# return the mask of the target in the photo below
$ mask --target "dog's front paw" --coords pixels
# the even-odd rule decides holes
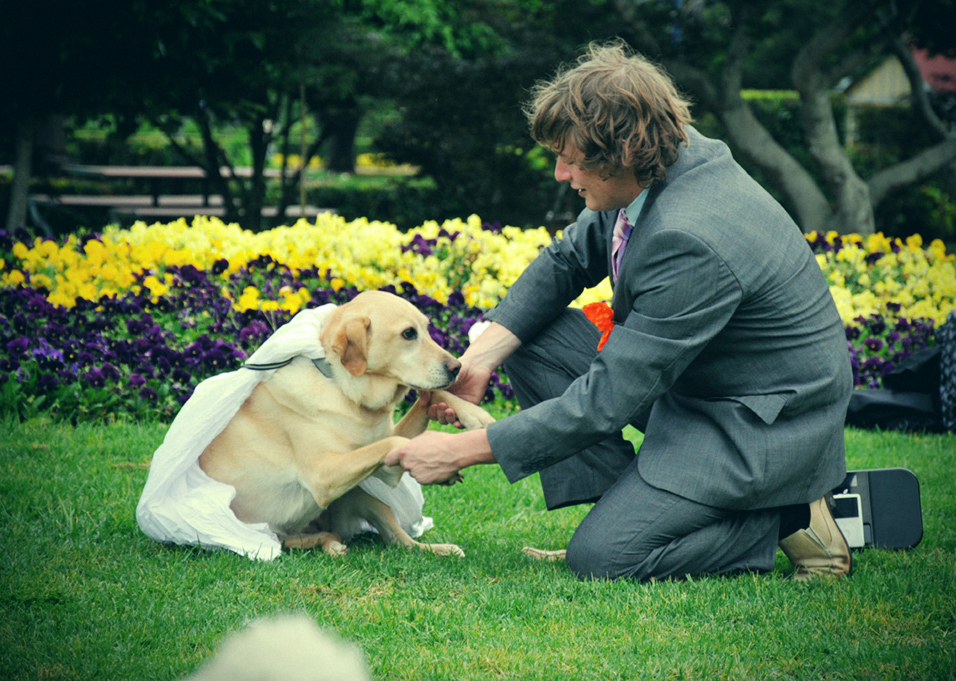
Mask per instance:
[[[467,430],[483,429],[496,420],[483,408],[444,390],[439,390],[432,393],[431,404],[445,403],[454,411],[457,421]]]
[[[472,408],[462,410],[457,412],[457,416],[459,421],[466,430],[475,430],[482,429],[495,422],[495,419],[482,408],[474,405],[468,405]]]
[[[348,549],[346,545],[336,540],[332,540],[322,544],[322,549],[324,553],[332,557],[340,557],[346,555],[348,551]]]

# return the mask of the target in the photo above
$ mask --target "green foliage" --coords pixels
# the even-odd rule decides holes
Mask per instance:
[[[363,21],[382,30],[398,43],[402,53],[406,54],[430,47],[438,46],[445,52],[455,57],[471,57],[498,52],[504,48],[504,43],[496,30],[487,21],[495,15],[486,11],[480,4],[456,2],[452,0],[363,0],[359,3]],[[499,3],[503,6],[513,3]],[[500,12],[504,7],[496,7]],[[512,4],[522,5],[520,1]]]
[[[878,209],[877,218],[884,231],[889,235],[903,236],[914,233],[918,229],[929,238],[938,238],[949,244],[956,242],[956,201],[948,191],[940,186],[946,181],[942,178],[934,181],[919,185],[886,200]]]
[[[367,109],[391,108],[396,114],[376,138],[376,150],[419,166],[438,189],[425,198],[413,187],[409,203],[431,202],[430,216],[476,211],[494,221],[538,226],[551,214],[572,215],[581,207],[560,193],[532,153],[520,107],[531,84],[577,54],[584,42],[620,36],[637,45],[642,43],[632,22],[622,17],[621,8],[633,5],[660,48],[653,58],[677,59],[714,78],[726,62],[731,35],[742,26],[749,28],[743,86],[757,88],[788,88],[793,54],[848,4],[815,0],[729,0],[719,3],[654,0],[637,3],[522,0],[285,0],[277,4],[251,0],[147,0],[131,3],[95,0],[58,6],[54,16],[43,2],[19,3],[0,24],[0,63],[31,67],[3,69],[0,104],[0,158],[12,156],[13,132],[24,117],[66,112],[81,121],[110,114],[115,123],[110,145],[95,150],[78,142],[81,162],[199,163],[211,169],[223,164],[260,166],[270,153],[299,153],[299,141],[291,135],[304,111],[315,120],[307,140],[336,172],[353,170],[355,130]],[[953,239],[947,220],[952,189],[938,178],[890,199],[879,211],[877,228],[893,234],[919,233]],[[295,185],[264,187],[260,177],[213,188],[243,205],[231,218],[257,230],[259,210],[264,203],[294,203]],[[758,117],[801,163],[812,168],[791,100],[750,99]],[[953,1],[919,3],[910,28],[920,42],[942,53],[953,50]],[[133,137],[128,149],[122,146],[144,116],[161,126],[179,146],[160,146],[154,138]],[[861,150],[854,159],[864,170],[897,152]],[[398,219],[417,212],[398,206]],[[847,44],[870,39],[863,30]],[[38,50],[38,40],[54,47]],[[241,136],[222,134],[239,128]]]
[[[68,427],[36,422],[20,425],[0,423],[0,508],[5,526],[0,541],[0,677],[7,679],[181,679],[212,654],[225,636],[246,626],[251,619],[291,612],[302,613],[363,649],[374,679],[529,679],[581,681],[614,679],[743,678],[808,680],[833,679],[948,679],[956,666],[955,609],[956,503],[950,475],[956,463],[955,437],[847,431],[849,464],[855,468],[903,466],[915,472],[921,483],[925,535],[921,546],[909,551],[868,550],[855,554],[854,575],[845,581],[798,584],[786,579],[792,568],[780,553],[773,575],[640,584],[578,581],[562,564],[532,562],[520,554],[521,546],[564,547],[588,507],[546,512],[536,478],[512,485],[491,465],[467,470],[463,485],[427,488],[425,512],[437,523],[423,540],[459,543],[467,557],[452,559],[384,547],[373,537],[360,538],[340,560],[313,551],[286,553],[272,563],[254,562],[235,554],[159,545],[140,533],[132,513],[146,478],[149,457],[162,440],[165,428],[153,423]]]
[[[914,3],[915,17],[913,24],[913,37],[917,44],[927,49],[933,54],[942,54],[952,57],[956,57],[956,33],[951,29],[956,22],[956,0],[934,0],[930,2]]]
[[[144,120],[139,121],[138,127],[131,134],[121,128],[121,123],[112,116],[103,116],[92,122],[72,118],[67,124],[67,153],[70,158],[81,159],[83,163],[98,165],[181,165],[184,157],[171,144],[169,136],[157,127]],[[243,128],[233,125],[224,125],[216,127],[215,136],[231,161],[238,166],[250,166],[252,161],[249,154],[248,133]],[[181,128],[172,133],[174,142],[182,147],[187,153],[198,156],[202,153],[202,139],[201,132],[194,121],[185,119]],[[142,186],[133,191],[147,193]]]
[[[404,113],[402,119],[385,126],[374,144],[396,161],[415,164],[437,184],[436,196],[448,209],[449,214],[459,214],[463,205],[469,211],[508,224],[540,226],[556,187],[550,172],[529,161],[527,156],[534,148],[518,106],[526,89],[543,67],[542,62],[527,55],[471,62],[432,55],[398,63],[391,81],[396,87],[395,95]],[[444,93],[439,105],[434,92]]]
[[[465,209],[459,203],[447,200],[431,178],[403,177],[357,177],[325,182],[308,190],[308,201],[314,205],[333,208],[341,215],[349,219],[363,217],[392,223],[404,231],[430,220],[442,220],[460,216]]]
[[[582,206],[566,199],[553,180],[551,160],[543,159],[530,138],[521,108],[534,81],[550,76],[559,63],[575,58],[581,45],[591,39],[611,38],[621,30],[620,22],[609,2],[598,0],[583,3],[567,0],[545,3],[538,0],[504,0],[489,7],[481,3],[463,3],[462,17],[476,14],[493,28],[501,44],[482,55],[423,49],[395,60],[385,72],[382,94],[393,100],[402,117],[390,120],[375,140],[373,145],[397,161],[414,164],[437,184],[436,199],[443,205],[450,205],[449,214],[478,213],[490,221],[535,227],[545,224],[548,214],[575,215]]]

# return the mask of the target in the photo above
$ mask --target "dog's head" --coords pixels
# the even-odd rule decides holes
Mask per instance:
[[[365,291],[332,312],[321,333],[321,343],[331,364],[340,363],[352,377],[368,376],[392,379],[398,384],[418,389],[429,390],[446,387],[455,381],[461,363],[436,343],[429,334],[427,317],[408,301],[390,293],[379,291]]]

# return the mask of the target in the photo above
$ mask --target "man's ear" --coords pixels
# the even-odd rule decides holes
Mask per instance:
[[[368,331],[370,324],[370,318],[363,316],[358,316],[346,319],[335,332],[332,344],[333,351],[340,356],[343,366],[354,376],[361,376],[367,369],[367,353]]]

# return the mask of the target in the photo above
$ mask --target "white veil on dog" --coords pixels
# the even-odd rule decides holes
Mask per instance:
[[[137,523],[146,535],[159,542],[227,549],[251,558],[270,561],[281,553],[281,543],[265,523],[249,524],[241,522],[230,508],[236,489],[208,476],[199,466],[198,457],[225,427],[260,381],[269,380],[276,370],[239,370],[212,377],[200,383],[172,423],[161,445],[153,455],[146,483],[136,510]],[[246,362],[264,365],[280,363],[300,355],[313,359],[324,358],[324,351],[319,341],[319,333],[334,304],[329,304],[318,308],[301,311],[266,340]],[[358,484],[363,490],[391,507],[399,523],[408,534],[416,538],[433,526],[432,519],[422,515],[424,500],[420,485],[409,475],[403,475],[398,486],[393,488],[372,476]]]

